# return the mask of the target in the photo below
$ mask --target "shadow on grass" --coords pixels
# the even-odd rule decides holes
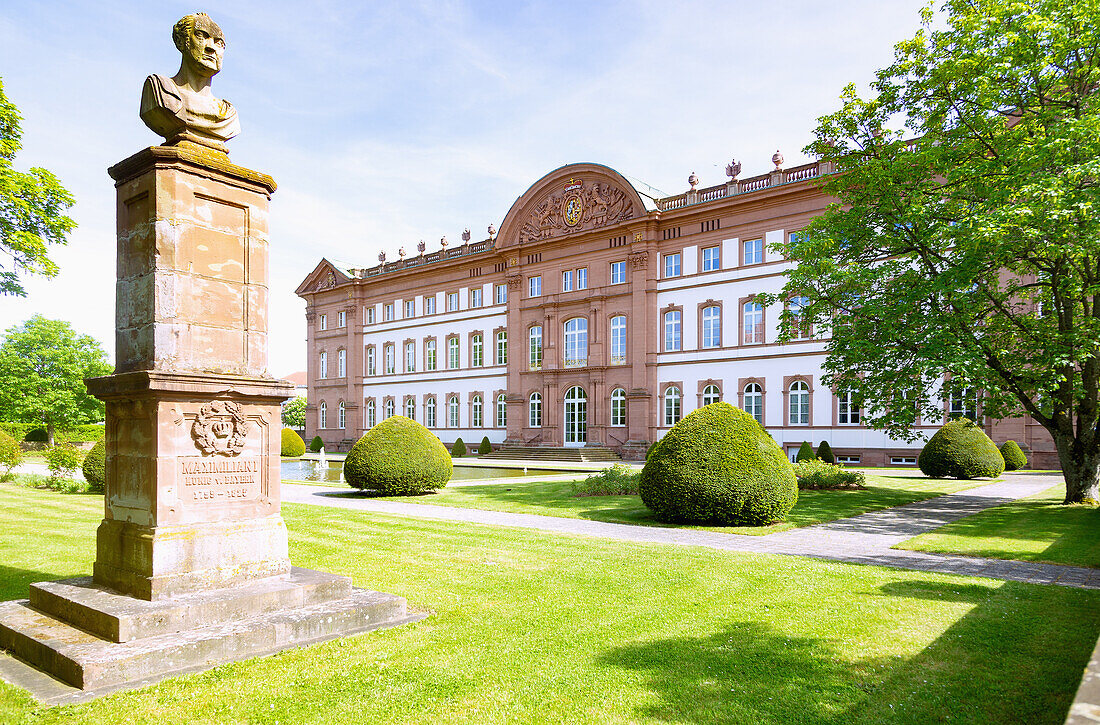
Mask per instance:
[[[895,656],[852,658],[827,639],[791,636],[764,622],[738,622],[705,637],[681,637],[633,644],[608,651],[599,658],[605,664],[645,673],[653,698],[638,709],[637,716],[666,722],[793,723],[963,722],[968,723],[1062,723],[1100,628],[1097,593],[1060,587],[1043,587],[1009,582],[997,587],[899,580],[880,587],[879,595],[899,599],[899,608],[913,609],[901,600],[916,598],[969,603],[973,605],[927,646],[909,658]],[[934,615],[924,624],[934,631]]]
[[[73,577],[73,573],[57,572],[47,572],[23,569],[0,564],[0,601],[6,601],[16,599],[25,599],[28,595],[28,588],[30,584],[43,581],[52,581]]]

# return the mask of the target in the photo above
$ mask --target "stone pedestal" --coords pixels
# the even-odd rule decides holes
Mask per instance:
[[[118,194],[118,241],[115,374],[85,382],[107,406],[105,515],[97,533],[97,551],[92,578],[32,585],[29,600],[0,604],[0,647],[88,695],[346,634],[412,621],[400,597],[352,588],[349,578],[290,567],[286,527],[280,515],[281,402],[292,395],[292,384],[267,376],[267,206],[276,184],[267,176],[232,164],[224,153],[186,143],[144,150],[110,169]]]

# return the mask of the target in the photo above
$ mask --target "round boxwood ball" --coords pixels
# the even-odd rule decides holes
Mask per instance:
[[[918,467],[927,476],[935,478],[953,477],[959,479],[968,479],[999,476],[1005,470],[1005,461],[997,447],[979,426],[967,418],[960,418],[944,425],[925,445],[918,457]]]
[[[1026,456],[1017,443],[1013,440],[1008,440],[1001,446],[1000,451],[1005,462],[1005,470],[1010,471],[1022,469],[1026,466],[1028,461]]]
[[[651,448],[641,475],[639,488],[643,502],[659,520],[666,522],[729,525],[765,525],[783,519],[797,500],[798,490],[793,468],[781,449],[752,416],[727,403],[719,402],[698,409],[684,418]]]
[[[300,435],[295,431],[288,427],[283,427],[281,434],[281,456],[286,457],[301,457],[306,451],[306,444]]]
[[[88,483],[88,491],[95,493],[103,493],[105,486],[105,441],[97,441],[85,457],[82,467],[83,476]]]
[[[446,486],[452,472],[453,464],[446,448],[435,435],[422,425],[404,416],[396,415],[385,419],[372,428],[353,445],[343,464],[344,478],[351,487],[381,495],[416,495]]]

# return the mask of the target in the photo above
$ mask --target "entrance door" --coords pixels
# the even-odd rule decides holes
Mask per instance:
[[[564,402],[564,446],[569,447],[582,447],[586,444],[587,403],[585,391],[577,385],[567,391]]]

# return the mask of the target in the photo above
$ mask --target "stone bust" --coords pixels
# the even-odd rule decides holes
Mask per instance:
[[[152,74],[145,80],[139,116],[151,130],[164,137],[168,145],[187,140],[226,152],[224,142],[239,134],[240,126],[235,108],[227,101],[215,97],[211,90],[211,79],[221,68],[225,45],[222,29],[205,13],[195,13],[184,17],[174,25],[172,35],[174,43],[182,56],[180,69],[174,77]]]

